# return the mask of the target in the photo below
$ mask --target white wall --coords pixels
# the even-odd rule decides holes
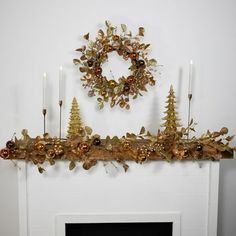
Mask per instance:
[[[126,131],[138,132],[142,124],[155,133],[159,125],[164,103],[170,84],[173,84],[177,94],[179,109],[183,124],[186,124],[187,108],[187,94],[188,64],[190,59],[194,59],[195,73],[193,104],[193,115],[198,124],[197,129],[199,134],[208,129],[220,129],[223,125],[230,128],[232,133],[236,133],[234,102],[235,92],[236,30],[235,26],[236,4],[234,0],[220,1],[190,0],[172,1],[168,0],[128,1],[89,0],[85,1],[77,0],[66,1],[58,0],[45,1],[25,0],[20,1],[6,0],[0,0],[0,56],[1,90],[0,97],[2,113],[0,140],[3,146],[16,130],[18,136],[22,128],[28,128],[33,136],[42,131],[41,102],[41,78],[44,71],[48,72],[49,76],[50,95],[48,100],[50,104],[48,119],[48,129],[53,135],[57,135],[58,115],[57,101],[58,97],[58,67],[62,64],[66,71],[67,81],[65,91],[66,98],[65,102],[63,126],[66,131],[68,115],[72,97],[76,96],[80,104],[82,116],[86,124],[102,135],[111,134],[123,135]],[[133,32],[141,25],[146,28],[145,42],[149,42],[153,45],[151,55],[164,65],[161,76],[157,80],[157,87],[149,89],[148,94],[134,102],[131,111],[127,112],[119,109],[98,111],[95,106],[95,100],[88,98],[79,81],[79,77],[71,61],[76,55],[73,50],[82,45],[81,35],[88,32],[93,36],[107,18],[115,24],[126,23]],[[235,202],[229,196],[233,193],[225,189],[235,189],[233,174],[221,185],[220,212],[220,228],[223,236],[232,236],[225,230],[236,231],[235,224],[229,222],[236,217],[235,212],[230,214],[227,208],[236,209]],[[12,196],[11,205],[4,204],[0,211],[2,219],[17,203],[16,177],[11,182],[5,169],[9,169],[1,161],[0,166],[2,202],[7,201],[9,196]],[[8,221],[5,217],[6,222],[0,221],[0,231],[8,225],[8,234],[4,230],[4,235],[11,235],[12,225],[18,225],[15,217]],[[118,75],[119,68],[127,64],[117,67],[112,66],[114,74]],[[222,176],[227,175],[228,168],[223,164]],[[17,211],[15,206],[15,216]]]

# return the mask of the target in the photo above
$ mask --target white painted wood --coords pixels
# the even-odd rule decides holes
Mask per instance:
[[[208,236],[217,236],[217,225],[218,207],[218,203],[219,183],[219,162],[211,162],[209,166],[209,191],[208,210]]]
[[[124,212],[131,214],[152,214],[161,213],[178,212],[181,216],[180,229],[181,227],[181,236],[216,236],[217,208],[218,197],[217,193],[219,172],[219,162],[203,161],[200,169],[197,162],[193,162],[189,161],[168,163],[164,161],[159,161],[141,165],[129,162],[130,169],[126,174],[121,167],[118,173],[112,165],[108,168],[109,174],[106,174],[101,162],[90,171],[86,171],[79,167],[74,171],[68,171],[68,162],[59,162],[53,167],[46,167],[47,171],[43,175],[39,174],[36,167],[29,163],[19,172],[19,194],[20,222],[21,236],[37,236],[44,235],[53,236],[56,234],[55,229],[55,216],[60,215],[95,214],[121,214]],[[176,225],[173,227],[180,227]]]
[[[19,236],[28,236],[28,201],[27,182],[27,163],[24,161],[18,161],[17,163],[19,167],[18,170],[18,187],[19,215]]]
[[[140,212],[134,213],[123,212],[121,213],[96,213],[90,214],[92,213],[65,215],[60,215],[56,216],[56,228],[55,232],[56,232],[55,236],[65,236],[65,224],[68,223],[104,223],[102,222],[111,223],[116,223],[131,222],[172,222],[173,224],[173,236],[180,236],[180,213],[174,212],[158,212],[154,213],[144,212],[138,213]]]

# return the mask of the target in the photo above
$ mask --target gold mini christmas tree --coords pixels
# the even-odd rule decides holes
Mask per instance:
[[[164,112],[167,115],[161,120],[165,120],[165,123],[161,125],[163,126],[161,127],[165,127],[165,130],[163,130],[167,133],[171,133],[176,132],[178,127],[180,127],[179,120],[177,117],[178,113],[176,111],[175,103],[176,104],[174,92],[172,84],[169,91],[169,95],[167,97],[167,102],[166,100],[167,106],[164,107],[168,109]]]
[[[79,107],[76,98],[74,97],[73,99],[71,108],[69,125],[67,137],[69,138],[74,135],[78,134],[79,130],[84,127],[83,126],[79,111]]]

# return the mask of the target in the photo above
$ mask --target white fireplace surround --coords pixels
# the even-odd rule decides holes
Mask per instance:
[[[171,222],[173,223],[172,230],[172,236],[180,236],[180,214],[175,212],[169,212],[160,213],[162,212],[154,213],[145,212],[139,213],[129,213],[125,212],[127,213],[116,213],[110,214],[112,213],[106,214],[108,213],[90,214],[84,214],[62,215],[58,215],[56,218],[56,236],[66,236],[65,233],[65,224],[68,223],[115,223],[142,222]]]
[[[47,172],[42,175],[39,174],[36,167],[29,163],[21,162],[18,163],[21,169],[18,171],[20,227],[20,236],[38,236],[42,235],[53,236],[65,236],[65,223],[96,222],[173,222],[173,236],[217,236],[218,189],[219,177],[219,162],[203,161],[200,166],[198,162],[192,162],[192,161],[168,163],[164,161],[158,161],[140,165],[133,163],[127,163],[131,166],[127,173],[123,173],[122,167],[116,177],[106,174],[101,163],[90,171],[86,171],[79,167],[76,171],[69,172],[67,162],[59,162],[55,166],[46,168]]]

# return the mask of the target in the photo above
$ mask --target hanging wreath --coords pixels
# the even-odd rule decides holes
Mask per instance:
[[[110,22],[106,21],[106,33],[100,29],[96,38],[95,41],[89,40],[89,33],[83,36],[89,43],[75,50],[82,54],[79,59],[73,59],[74,64],[79,66],[79,70],[85,75],[80,79],[84,82],[83,87],[89,89],[88,94],[89,97],[97,96],[100,110],[104,107],[104,102],[110,102],[111,107],[118,105],[122,108],[130,109],[129,101],[131,96],[135,100],[138,96],[142,96],[142,92],[147,90],[146,86],[149,85],[153,86],[155,83],[153,73],[157,63],[156,59],[147,59],[148,51],[150,44],[141,43],[141,40],[144,35],[144,28],[140,27],[137,35],[132,37],[132,33],[127,31],[127,27],[123,23],[121,26],[122,32],[119,36],[117,33],[117,27],[112,26]],[[108,61],[109,54],[114,51],[127,62],[131,62],[129,67],[130,75],[121,77],[116,79],[115,78],[109,79],[103,75],[102,65]]]

